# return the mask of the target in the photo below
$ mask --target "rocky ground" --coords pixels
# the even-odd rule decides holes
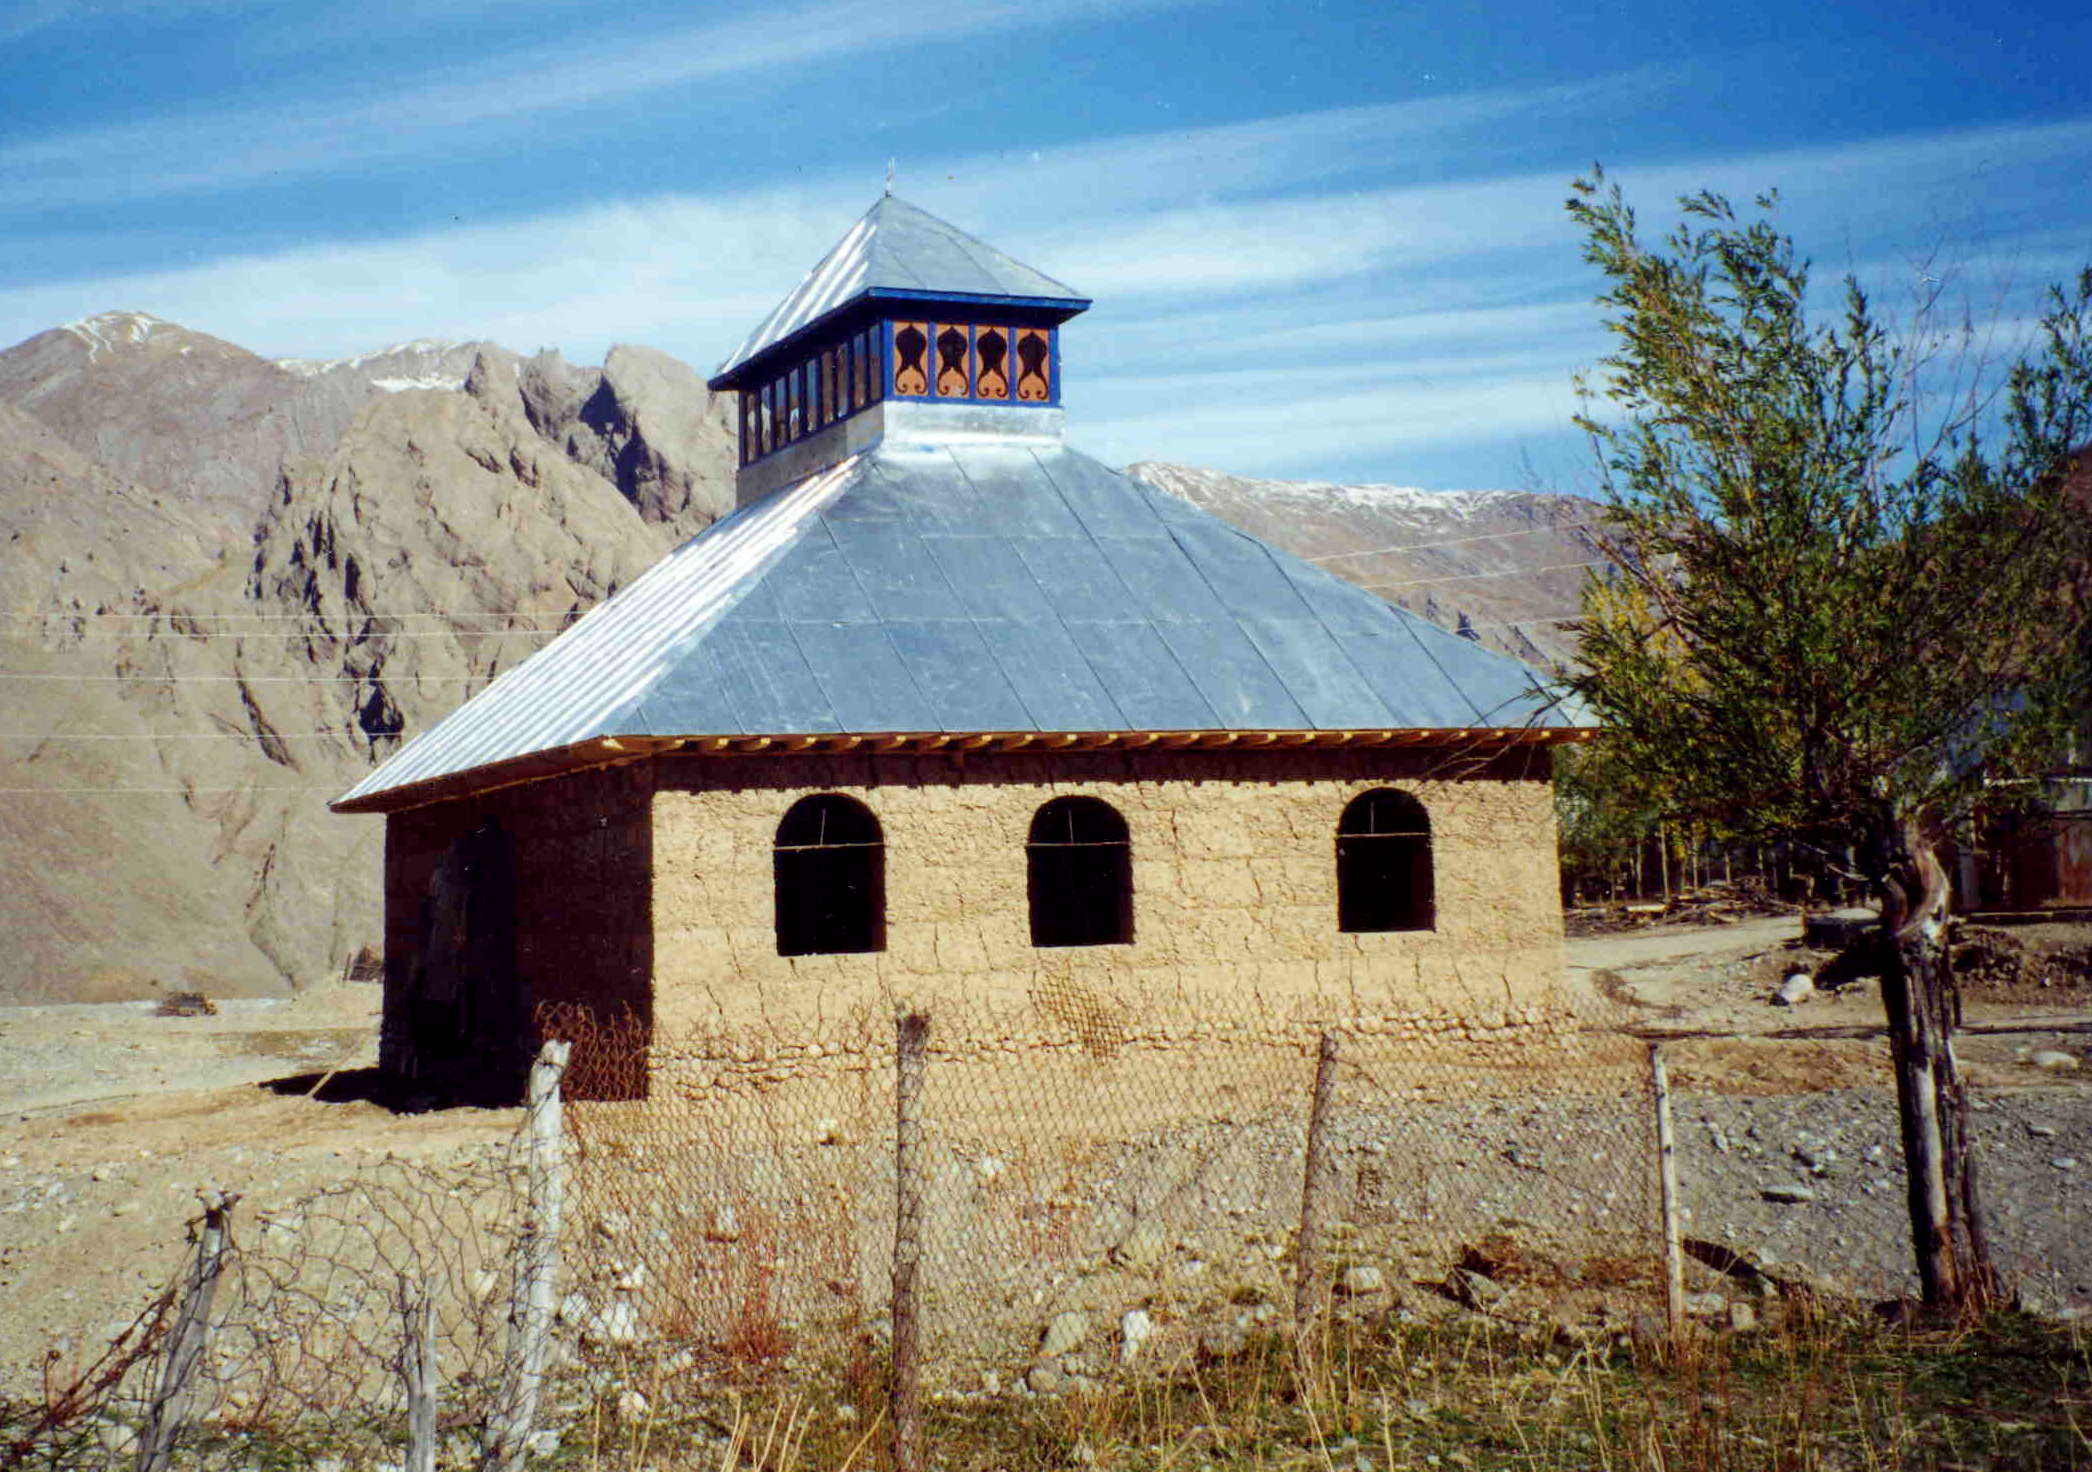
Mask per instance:
[[[96,1347],[172,1274],[203,1191],[237,1192],[248,1229],[392,1157],[443,1169],[501,1157],[518,1123],[517,1111],[459,1109],[403,1114],[369,1095],[367,1070],[375,1055],[376,987],[337,985],[284,1001],[225,1001],[214,1016],[162,1018],[140,1003],[0,1009],[0,1387],[26,1388],[50,1344]],[[1679,1034],[1664,1046],[1674,1088],[1688,1236],[1724,1244],[1769,1273],[1879,1299],[1908,1289],[1900,1165],[1884,1043],[1860,1032],[1879,1021],[1879,995],[1865,980],[1785,1007],[1770,1000],[1783,979],[1824,959],[1800,948],[1791,918],[1571,941],[1569,984],[1610,1001],[1617,1020]],[[1487,1079],[1405,1063],[1371,1080],[1374,1104],[1339,1122],[1338,1263],[1376,1266],[1348,1296],[1362,1311],[1406,1301],[1419,1313],[1466,1313],[1445,1290],[1463,1245],[1506,1232],[1546,1253],[1593,1224],[1649,1239],[1645,1101],[1585,1087],[1551,1066]],[[1958,1045],[1973,1088],[1998,1254],[2033,1306],[2067,1314],[2092,1302],[2092,1078],[2082,1066],[2076,988],[2041,984],[2008,967],[1967,999],[1971,1026]],[[1235,1202],[1257,1220],[1185,1220],[1142,1249],[1122,1285],[1106,1268],[1128,1269],[1122,1243],[1099,1260],[1096,1292],[1032,1293],[1040,1323],[1072,1304],[1096,1326],[1082,1354],[1108,1359],[1124,1313],[1140,1308],[1167,1342],[1199,1304],[1254,1327],[1280,1289],[1243,1303],[1229,1233],[1264,1251],[1294,1203]],[[1275,1123],[1270,1154],[1298,1160],[1297,1119]],[[1739,1296],[1738,1284],[1696,1266],[1694,1290]],[[2064,928],[2031,936],[2040,948],[2081,946],[2086,934]],[[1576,1313],[1604,1306],[1598,1290]]]

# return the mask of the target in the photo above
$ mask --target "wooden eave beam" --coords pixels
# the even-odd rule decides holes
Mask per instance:
[[[671,752],[705,756],[871,752],[1000,751],[1379,749],[1437,745],[1458,748],[1477,757],[1514,748],[1582,743],[1599,734],[1593,728],[1414,728],[1410,729],[1206,731],[820,733],[793,735],[619,736],[600,737],[375,794],[334,808],[345,813],[397,812],[596,768],[626,765]]]

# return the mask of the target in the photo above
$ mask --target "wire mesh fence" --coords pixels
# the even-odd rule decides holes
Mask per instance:
[[[445,1167],[390,1159],[266,1215],[219,1201],[199,1221],[183,1274],[102,1351],[47,1362],[39,1391],[0,1402],[0,1467],[517,1468],[616,1419],[759,1386],[821,1384],[884,1412],[912,1393],[1052,1395],[1287,1345],[1329,1322],[1477,1314],[1562,1335],[1640,1334],[1661,1323],[1667,1292],[1649,1043],[1636,1014],[1588,993],[1472,1001],[1411,1013],[1315,1015],[1245,1000],[1120,1005],[1058,981],[1014,1007],[945,1003],[906,1026],[869,1012],[811,1027],[673,1030],[571,1012],[542,1015],[576,1094],[562,1127],[549,1085],[507,1148]],[[1903,1178],[1884,1045],[1683,1037],[1664,1041],[1692,1312],[1748,1324],[1730,1300],[1788,1287],[1882,1299],[1911,1287]],[[2092,1248],[2078,1243],[2077,1093],[2028,1088],[1988,1092],[1976,1101],[2000,1265],[2031,1303],[2059,1310],[2092,1301]]]
[[[1512,1277],[1561,1292],[1589,1286],[1589,1308],[1626,1316],[1635,1297],[1660,1292],[1645,1051],[1603,1002],[1560,995],[1414,1014],[1318,1018],[1238,999],[1131,1008],[1051,982],[1023,1007],[945,1004],[927,1011],[914,1190],[921,1202],[917,1318],[933,1388],[1081,1386],[1102,1376],[1228,1352],[1258,1334],[1290,1332],[1304,1270],[1348,1312],[1392,1311],[1417,1292],[1502,1314],[1519,1310]],[[615,1058],[649,1076],[603,1081],[626,1101],[577,1107],[578,1214],[602,1243],[580,1314],[613,1355],[652,1345],[692,1373],[849,1363],[886,1354],[893,1337],[896,1043],[892,1019],[862,1015],[817,1031],[616,1034],[571,1015],[552,1023],[575,1036],[577,1060]],[[1334,1050],[1317,1162],[1307,1159],[1323,1040]],[[1303,1213],[1321,1216],[1311,1261],[1301,1261]]]
[[[402,1361],[411,1343],[425,1343],[457,1403],[470,1404],[495,1379],[512,1281],[520,1191],[507,1153],[487,1161],[439,1166],[389,1159],[274,1213],[244,1215],[236,1198],[215,1198],[192,1226],[188,1257],[179,1277],[144,1308],[130,1328],[92,1356],[47,1355],[37,1394],[0,1405],[0,1466],[245,1468],[260,1465],[352,1464],[358,1453],[396,1452],[409,1438]]]

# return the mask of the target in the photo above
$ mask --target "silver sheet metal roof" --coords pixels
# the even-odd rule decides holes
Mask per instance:
[[[405,747],[339,800],[344,804],[599,737],[944,733],[1556,728],[1584,723],[1548,705],[1532,671],[1239,532],[1204,512],[1058,444],[885,444],[737,511],[701,533]]]
[[[1087,305],[1081,294],[906,202],[888,195],[877,202],[720,367],[715,380],[853,299],[873,291],[903,291],[974,297],[997,297]]]

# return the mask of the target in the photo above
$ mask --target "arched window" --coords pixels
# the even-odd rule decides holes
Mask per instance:
[[[790,808],[777,828],[774,851],[775,916],[778,954],[786,956],[869,952],[884,949],[883,837],[877,819],[863,804],[840,794],[821,794],[802,799]]]
[[[1434,879],[1429,818],[1422,804],[1411,795],[1390,789],[1378,789],[1361,794],[1345,808],[1339,824],[1336,846],[1339,930],[1346,932],[1427,931],[1435,927]]]
[[[1029,900],[1033,945],[1043,947],[1098,945],[1131,942],[1133,932],[1130,846],[1126,822],[1112,806],[1096,798],[1072,796],[1050,800],[1035,814],[1027,843]]]

